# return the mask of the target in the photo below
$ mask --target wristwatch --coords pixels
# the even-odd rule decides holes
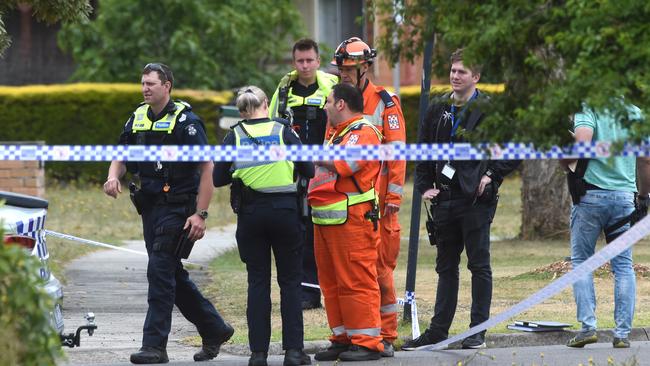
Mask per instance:
[[[208,218],[209,215],[207,210],[201,210],[196,213],[196,214],[204,220]]]

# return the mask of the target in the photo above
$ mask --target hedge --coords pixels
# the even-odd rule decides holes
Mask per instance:
[[[0,87],[0,126],[0,141],[43,141],[47,144],[97,144],[106,145],[115,144],[124,123],[138,104],[142,101],[141,88],[136,84],[116,84],[81,83],[75,84],[44,86]],[[226,132],[218,127],[218,107],[229,102],[232,97],[232,92],[223,92],[188,90],[173,90],[173,98],[187,101],[206,124],[209,142],[214,145],[221,141]],[[47,176],[65,180],[74,179],[101,181],[105,178],[108,163],[75,163],[54,162],[46,164]],[[401,101],[407,125],[407,142],[415,142],[417,137],[418,112],[420,91],[420,86],[401,87]],[[431,90],[432,96],[450,91],[449,86],[441,85],[434,85]],[[486,85],[479,85],[480,89],[489,92],[499,92],[503,90],[503,85]]]
[[[133,111],[142,100],[141,86],[137,84],[102,84],[81,83],[45,86],[0,87],[0,126],[0,141],[43,141],[47,144],[111,145],[116,143],[123,126]],[[229,102],[232,96],[232,92],[222,92],[187,90],[174,90],[172,94],[173,98],[187,101],[205,122],[209,142],[214,145],[223,138],[226,132],[218,128],[218,107]],[[106,175],[108,163],[75,163],[54,162],[45,164],[48,176],[65,180],[74,179],[97,181],[103,181]]]

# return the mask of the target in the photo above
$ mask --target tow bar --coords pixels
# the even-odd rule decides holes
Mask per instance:
[[[67,347],[72,348],[80,346],[80,335],[82,330],[87,330],[89,336],[93,335],[95,329],[97,329],[97,325],[95,323],[95,317],[94,313],[90,312],[83,317],[86,319],[86,325],[78,327],[75,333],[64,334],[60,334],[62,345]]]

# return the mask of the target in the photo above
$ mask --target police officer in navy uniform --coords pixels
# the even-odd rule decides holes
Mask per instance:
[[[121,190],[120,179],[127,171],[140,177],[141,188],[130,185],[132,199],[142,217],[145,244],[149,258],[147,270],[149,306],[144,325],[141,350],[131,355],[131,362],[137,364],[164,363],[168,362],[166,347],[171,325],[172,311],[174,303],[186,318],[195,325],[202,339],[203,348],[193,356],[195,361],[209,360],[217,356],[221,345],[231,337],[235,330],[219,315],[214,307],[199,291],[184,268],[176,251],[179,244],[184,237],[193,242],[203,237],[210,199],[213,191],[211,180],[213,162],[133,162],[111,161],[107,180],[103,188],[106,194],[116,199]],[[207,145],[207,139],[203,123],[193,112],[186,102],[172,101],[170,95],[174,80],[171,68],[159,63],[150,63],[145,66],[141,77],[144,100],[128,120],[120,137],[119,143],[129,145]]]
[[[282,342],[285,351],[284,366],[311,364],[310,357],[303,352],[303,320],[301,306],[301,290],[303,237],[298,207],[296,172],[307,179],[314,176],[314,167],[311,162],[271,161],[237,161],[233,162],[216,162],[213,176],[214,185],[218,187],[231,184],[231,203],[238,216],[236,237],[241,260],[246,264],[248,275],[248,299],[247,314],[249,345],[252,353],[248,366],[266,366],[271,332],[271,251],[275,259],[277,271],[277,280],[281,290]],[[301,140],[286,120],[268,118],[268,99],[262,90],[254,86],[247,86],[240,90],[236,99],[236,104],[244,120],[231,127],[233,131],[225,137],[224,144],[239,146],[249,145],[266,146],[301,145]]]

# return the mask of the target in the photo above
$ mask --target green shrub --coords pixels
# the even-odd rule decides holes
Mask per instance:
[[[38,274],[39,265],[36,258],[30,256],[20,247],[0,244],[0,328],[2,332],[0,339],[0,365],[54,365],[56,360],[63,356],[60,339],[56,331],[51,325],[49,315],[54,300],[43,289],[42,280]]]
[[[49,145],[112,145],[116,143],[123,126],[133,111],[142,100],[141,87],[136,84],[81,84],[73,84],[44,86],[0,87],[0,108],[3,112],[0,116],[0,141],[44,141]],[[202,118],[205,123],[209,142],[213,144],[220,142],[225,132],[218,128],[218,107],[230,101],[231,92],[220,92],[185,90],[174,90],[172,97],[186,101],[192,105],[194,112]],[[86,162],[82,163],[48,162],[45,167],[48,176],[65,180],[74,179],[97,181],[103,181],[108,167],[108,162],[98,163]]]

